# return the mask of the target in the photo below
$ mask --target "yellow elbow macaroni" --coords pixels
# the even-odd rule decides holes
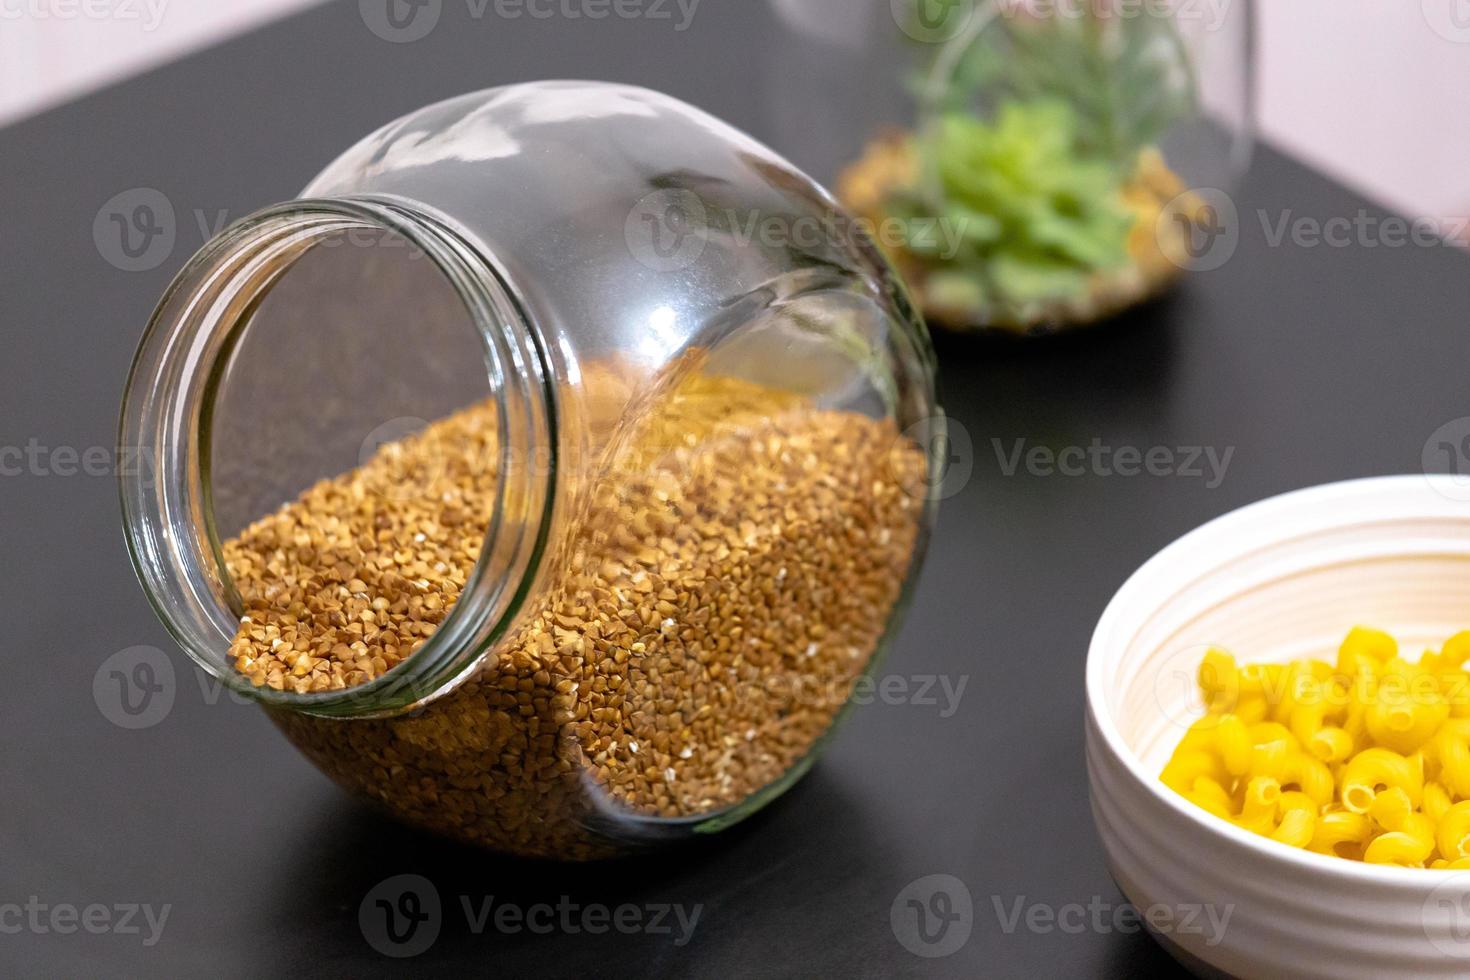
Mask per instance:
[[[1279,823],[1270,835],[1274,839],[1294,847],[1304,848],[1312,841],[1315,829],[1316,819],[1315,809],[1293,809],[1285,812]]]
[[[1435,834],[1440,856],[1449,861],[1454,861],[1470,858],[1470,800],[1452,805],[1441,817],[1437,823]]]
[[[1470,868],[1470,671],[1470,629],[1457,634],[1413,664],[1400,657],[1396,641],[1384,632],[1357,626],[1345,637],[1334,660],[1301,660],[1286,664],[1238,664],[1230,653],[1211,648],[1200,665],[1198,681],[1208,713],[1185,732],[1160,778],[1167,786],[1215,816],[1295,848],[1371,863],[1438,869]]]

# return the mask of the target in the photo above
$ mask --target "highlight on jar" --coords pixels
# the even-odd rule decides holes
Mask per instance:
[[[156,453],[158,480],[121,479],[127,537],[140,579],[162,621],[200,667],[259,702],[290,741],[338,783],[411,823],[499,851],[566,859],[589,859],[725,828],[774,799],[808,769],[898,625],[935,513],[929,445],[942,435],[929,336],[893,272],[860,236],[763,241],[711,224],[658,226],[667,199],[802,223],[831,217],[831,197],[768,149],[698,110],[648,90],[600,83],[542,82],[488,90],[424,107],[347,148],[295,199],[234,223],[191,259],[160,302],[139,349],[125,395],[121,441]]]

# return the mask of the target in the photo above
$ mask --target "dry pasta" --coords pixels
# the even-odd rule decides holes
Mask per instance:
[[[1197,679],[1207,710],[1183,735],[1160,779],[1197,806],[1242,828],[1293,847],[1370,863],[1437,869],[1470,869],[1470,662],[1470,629],[1450,637],[1438,651],[1426,651],[1415,663],[1404,660],[1392,635],[1358,626],[1345,637],[1334,660],[1300,660],[1285,664],[1238,664],[1229,652],[1212,647],[1202,660]]]

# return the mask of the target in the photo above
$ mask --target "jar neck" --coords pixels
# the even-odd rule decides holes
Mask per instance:
[[[125,530],[136,573],[162,622],[191,658],[225,684],[267,705],[329,717],[370,717],[402,713],[455,687],[510,627],[531,591],[551,536],[558,469],[556,399],[548,357],[514,293],[494,264],[441,217],[400,199],[346,197],[300,200],[267,208],[231,226],[191,259],[164,293],[135,355],[122,406],[119,445],[150,463],[119,477]],[[263,297],[299,258],[331,238],[363,230],[399,236],[427,257],[456,292],[482,345],[490,390],[497,409],[499,459],[497,497],[479,558],[456,604],[423,646],[397,668],[354,688],[303,694],[253,685],[232,664],[228,651],[240,624],[240,603],[226,574],[210,499],[210,422],[225,367]]]

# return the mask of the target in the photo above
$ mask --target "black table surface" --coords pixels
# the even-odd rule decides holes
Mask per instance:
[[[405,828],[346,797],[291,749],[257,709],[220,695],[171,643],[135,584],[122,541],[114,481],[100,462],[113,443],[118,397],[140,329],[169,277],[218,221],[288,197],[354,138],[414,107],[461,91],[535,77],[599,77],[648,85],[683,97],[774,143],[768,93],[743,81],[776,25],[764,4],[710,0],[685,32],[617,21],[472,20],[450,3],[436,32],[415,44],[387,44],[365,29],[357,3],[329,4],[0,131],[0,447],[37,447],[29,458],[0,454],[0,780],[0,973],[14,975],[378,974],[400,965],[518,975],[1122,975],[1174,967],[1150,937],[1088,920],[1083,929],[1012,924],[1015,909],[1119,905],[1089,814],[1082,746],[1083,666],[1091,629],[1112,592],[1142,560],[1189,528],[1244,503],[1294,488],[1349,477],[1419,471],[1431,433],[1470,412],[1465,370],[1470,361],[1470,263],[1450,247],[1273,243],[1265,230],[1283,215],[1321,220],[1384,212],[1268,147],[1237,192],[1239,247],[1231,259],[1138,314],[1082,335],[1019,345],[941,341],[943,401],[972,443],[969,481],[946,501],[910,615],[881,673],[908,690],[857,708],[815,771],[763,814],[693,850],[587,867],[525,862],[470,851]],[[94,240],[94,218],[112,197],[138,187],[161,191],[175,209],[175,242],[165,261],[132,273],[108,261]],[[385,878],[420,874],[440,899],[437,939],[412,961],[385,958],[360,928],[359,909]],[[700,916],[691,934],[554,929],[475,928],[486,901],[528,909],[541,902],[591,908],[676,906]],[[947,957],[920,957],[906,947],[889,914],[909,883],[941,873],[962,881],[973,908],[964,945]],[[119,728],[94,681],[110,655],[141,644],[168,651],[172,707],[147,728]],[[1172,450],[1175,473],[1125,476],[1093,466],[1075,477],[1007,463],[1017,444]],[[1183,465],[1194,446],[1230,455],[1221,480]],[[966,685],[956,705],[916,696],[925,677]],[[91,914],[92,932],[67,916]]]

